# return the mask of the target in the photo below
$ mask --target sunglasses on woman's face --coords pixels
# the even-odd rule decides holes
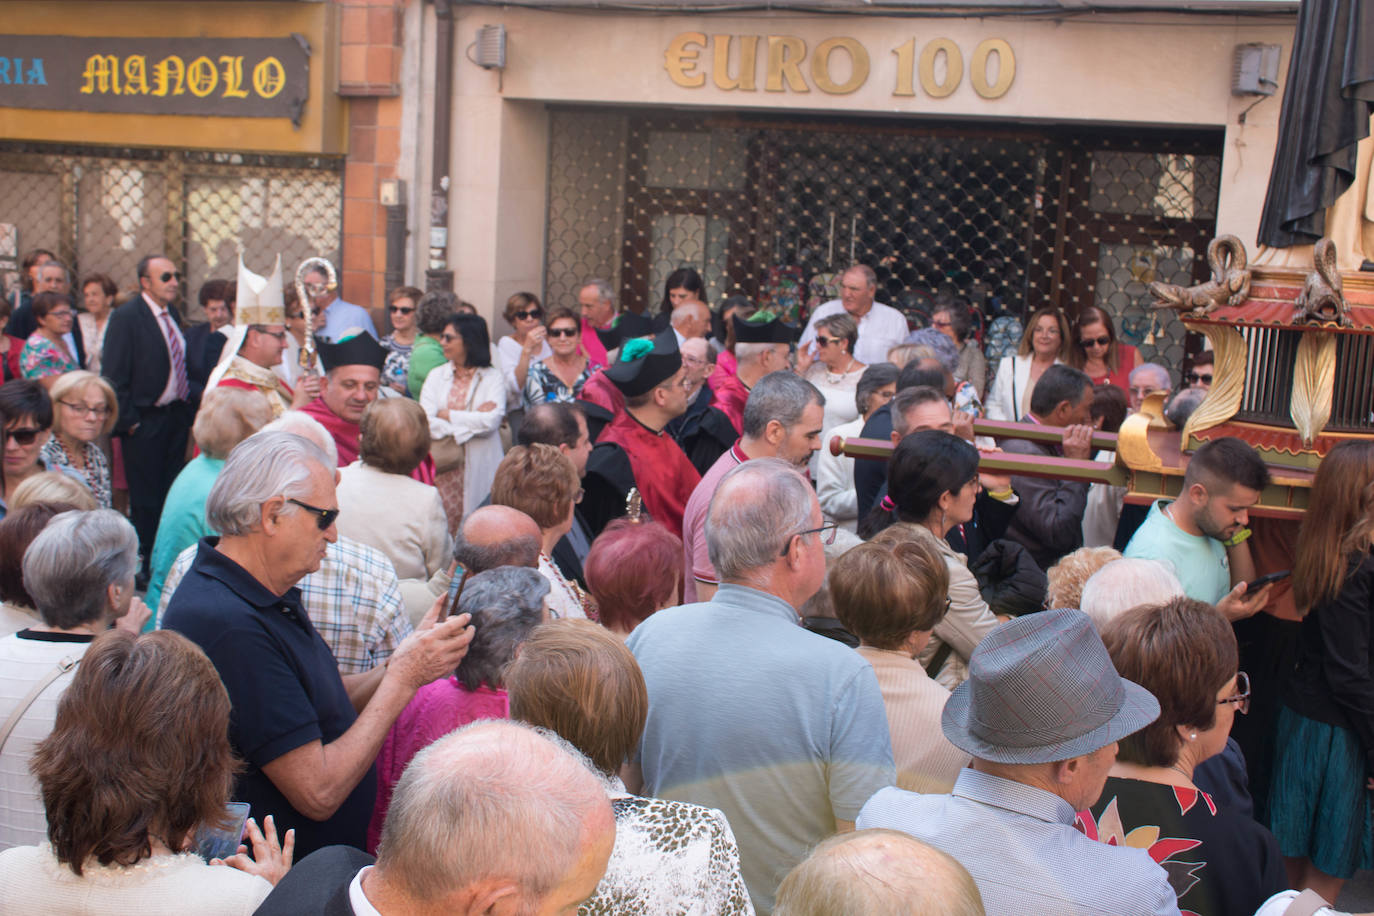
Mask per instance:
[[[552,338],[556,338],[563,337],[572,338],[576,336],[578,332],[576,328],[561,327],[563,328],[551,328],[547,331],[547,335]]]
[[[541,309],[531,309],[529,310],[515,312],[513,316],[516,320],[522,321],[532,319],[541,319],[543,314]]]
[[[20,446],[27,446],[33,444],[36,438],[43,430],[36,428],[18,428],[5,431],[4,438],[7,440],[11,438]]]
[[[391,313],[396,313],[406,315],[412,314],[416,309],[413,307],[405,307],[391,306],[389,309]]]
[[[1108,346],[1111,342],[1110,336],[1102,336],[1097,338],[1087,338],[1080,341],[1081,345],[1085,348],[1092,346]]]

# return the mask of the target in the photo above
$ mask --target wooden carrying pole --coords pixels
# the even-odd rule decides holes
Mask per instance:
[[[994,473],[1103,483],[1123,487],[1127,481],[1126,471],[1115,463],[1065,458],[1054,456],[1026,455],[980,449],[979,469]],[[1057,443],[1063,440],[1064,428],[1009,422],[979,420],[974,423],[974,434],[1005,438],[1015,438]],[[832,454],[867,460],[888,460],[895,446],[888,440],[836,437],[831,438],[829,446]],[[1091,438],[1094,450],[1116,450],[1117,434],[1096,432]]]

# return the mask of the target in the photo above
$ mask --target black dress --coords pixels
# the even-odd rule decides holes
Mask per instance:
[[[1079,815],[1079,825],[1090,838],[1109,844],[1143,849],[1167,872],[1184,916],[1247,916],[1256,912],[1266,899],[1288,886],[1278,845],[1271,832],[1252,820],[1216,805],[1211,797],[1200,790],[1110,776],[1096,805]]]

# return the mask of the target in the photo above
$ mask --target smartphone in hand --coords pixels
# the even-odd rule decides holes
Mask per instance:
[[[1254,580],[1246,583],[1246,590],[1245,594],[1249,595],[1266,586],[1272,584],[1290,576],[1292,570],[1284,570],[1272,573],[1261,576]]]
[[[250,811],[250,804],[243,802],[229,802],[226,806],[226,814],[229,822],[227,827],[218,829],[203,825],[196,832],[194,842],[195,851],[207,862],[216,859],[225,859],[236,854],[243,838],[244,830]]]

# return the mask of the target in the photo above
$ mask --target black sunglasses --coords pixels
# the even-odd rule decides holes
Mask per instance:
[[[830,338],[817,334],[816,341],[819,347],[825,347],[833,343],[839,342],[840,338]]]
[[[163,272],[160,276],[160,281],[164,283],[170,281],[174,276],[179,282],[182,278],[182,274],[178,271],[172,271],[170,272]]]
[[[1187,376],[1187,381],[1191,384],[1196,384],[1200,381],[1210,385],[1213,379],[1213,374],[1201,374],[1194,372],[1190,372]]]
[[[550,337],[565,337],[572,338],[578,335],[578,329],[574,328],[557,328],[555,329],[549,329],[546,334]]]
[[[319,530],[324,531],[333,525],[339,514],[340,509],[325,509],[316,507],[294,498],[287,498],[287,502],[291,503],[316,516],[316,522]]]
[[[525,320],[533,318],[537,319],[542,317],[543,313],[541,309],[531,309],[526,311],[518,311],[513,313],[513,317],[517,320]]]
[[[407,315],[413,313],[416,309],[413,307],[400,307],[392,305],[389,310],[393,313],[405,314]]]
[[[36,438],[44,430],[37,428],[17,428],[19,429],[6,430],[4,434],[5,439],[13,438],[20,446],[27,446],[33,444]]]
[[[1110,336],[1102,336],[1097,338],[1082,339],[1080,343],[1083,348],[1095,345],[1100,346],[1108,346],[1111,342]]]

